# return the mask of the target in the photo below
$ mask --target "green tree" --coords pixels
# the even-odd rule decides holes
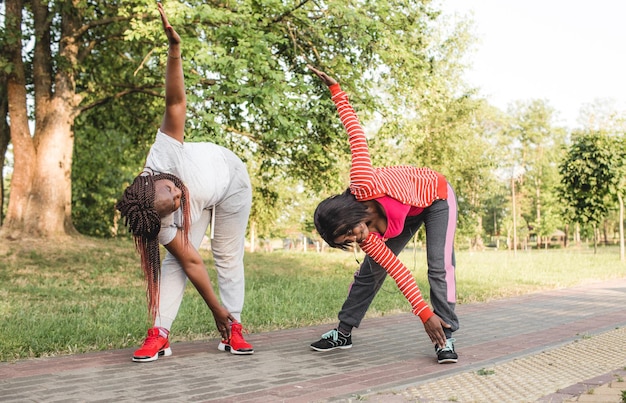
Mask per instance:
[[[594,226],[594,251],[597,251],[597,226],[607,214],[611,203],[611,196],[623,195],[623,173],[626,157],[621,139],[596,131],[584,131],[575,133],[572,145],[570,146],[566,157],[560,165],[560,172],[562,176],[560,192],[562,198],[571,209],[572,216],[568,217],[571,221]]]
[[[89,235],[106,237],[117,234],[116,212],[113,207],[120,196],[122,180],[134,176],[139,173],[155,134],[154,122],[159,122],[162,111],[162,100],[157,97],[139,92],[134,93],[108,101],[107,108],[93,108],[86,110],[76,119],[75,126],[77,133],[73,159],[72,182],[72,220],[80,233]],[[131,109],[134,113],[125,113]]]
[[[560,223],[559,211],[555,208],[556,186],[559,182],[559,174],[557,164],[560,160],[566,133],[564,129],[555,125],[555,110],[544,100],[533,100],[524,102],[519,101],[512,104],[509,108],[508,112],[511,117],[507,134],[519,174],[516,181],[517,192],[516,197],[517,206],[529,232],[536,235],[537,247],[541,246],[542,239],[547,243],[551,235]]]
[[[189,104],[187,140],[210,140],[235,150],[252,167],[251,176],[278,174],[299,180],[308,188],[319,192],[338,186],[336,167],[348,148],[327,91],[305,68],[306,63],[317,65],[336,75],[364,115],[375,109],[389,117],[400,109],[397,102],[385,102],[389,93],[398,101],[416,96],[430,99],[421,110],[434,110],[448,104],[454,96],[453,61],[463,53],[464,27],[452,27],[444,37],[438,10],[428,1],[381,0],[376,2],[344,1],[321,3],[307,0],[280,2],[228,1],[216,3],[166,1],[168,15],[183,37],[183,53]],[[156,131],[161,111],[165,47],[154,1],[35,1],[7,0],[5,24],[0,36],[6,50],[0,57],[0,67],[8,73],[8,94],[11,137],[15,161],[9,206],[2,233],[15,237],[22,233],[47,237],[74,233],[74,220],[106,219],[106,225],[77,225],[81,230],[100,235],[114,225],[113,197],[141,167],[147,144]],[[266,183],[260,185],[269,195],[277,190]],[[439,88],[452,88],[439,97]],[[72,215],[72,194],[77,211]],[[72,169],[75,157],[80,170]],[[72,177],[79,188],[72,191]],[[28,120],[34,122],[32,134]]]
[[[417,93],[431,101],[420,108],[431,111],[449,103],[449,93],[437,97],[438,89],[455,85],[447,59],[463,52],[462,27],[447,30],[451,34],[441,37],[439,13],[428,1],[383,0],[375,2],[339,1],[326,4],[312,1],[262,2],[243,0],[214,3],[195,1],[165,3],[168,14],[182,36],[189,106],[187,140],[210,140],[233,149],[247,161],[254,161],[252,176],[263,178],[275,173],[300,180],[310,189],[320,191],[337,185],[335,167],[345,154],[347,144],[326,91],[305,68],[306,63],[315,64],[334,74],[351,94],[364,115],[375,108],[384,115],[399,108],[386,102],[382,95],[407,100]],[[17,237],[21,235],[56,236],[76,233],[72,217],[78,220],[106,220],[106,224],[77,225],[82,230],[101,235],[114,225],[113,197],[140,168],[147,143],[156,130],[160,118],[165,49],[160,24],[153,1],[31,1],[12,0],[6,2],[0,67],[8,73],[7,82],[11,140],[15,159],[8,210],[2,230],[6,236]],[[72,215],[72,194],[78,210]],[[260,183],[270,193],[276,190]],[[80,170],[72,170],[75,159]],[[77,188],[72,191],[72,177]]]
[[[3,235],[18,239],[21,235],[40,236],[58,236],[76,233],[71,217],[71,187],[72,155],[74,143],[73,127],[76,118],[84,109],[85,94],[100,84],[97,80],[84,79],[92,74],[96,77],[110,65],[113,72],[118,52],[106,44],[120,44],[120,22],[129,19],[119,16],[116,4],[101,5],[82,1],[60,2],[9,0],[4,7],[4,25],[0,35],[4,50],[0,56],[0,67],[7,75],[8,114],[14,162],[7,213],[2,228]]]
[[[474,101],[471,106],[460,107],[456,112],[462,115],[454,117],[449,116],[446,120],[448,129],[443,137],[448,139],[433,144],[432,148],[444,153],[438,159],[437,169],[444,172],[455,189],[458,197],[459,221],[459,236],[466,238],[470,247],[480,249],[484,247],[485,227],[485,219],[489,210],[489,202],[494,194],[498,194],[499,184],[495,174],[498,167],[498,151],[495,146],[495,139],[499,132],[501,123],[497,111],[482,101]],[[465,114],[461,114],[461,109],[466,109]],[[490,221],[493,215],[489,215]]]
[[[606,133],[615,138],[617,144],[615,150],[617,159],[623,161],[626,151],[624,148],[626,131],[626,111],[618,109],[614,100],[608,99],[597,99],[593,102],[585,105],[581,109],[578,121],[585,130],[597,131]],[[621,260],[626,260],[624,240],[624,189],[626,189],[626,172],[622,169],[620,173],[615,174],[622,178],[614,193],[618,203],[617,219],[609,221],[611,215],[604,221],[605,237],[605,242],[607,239],[606,228],[611,224],[615,223],[615,227],[618,227]],[[619,151],[620,144],[623,148]]]

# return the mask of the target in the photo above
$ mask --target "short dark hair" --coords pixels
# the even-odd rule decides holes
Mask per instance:
[[[338,236],[344,235],[367,218],[367,206],[363,203],[358,201],[348,188],[344,193],[327,198],[319,203],[314,213],[314,223],[317,230],[321,237],[332,247],[347,250],[351,242],[336,243],[335,240]]]

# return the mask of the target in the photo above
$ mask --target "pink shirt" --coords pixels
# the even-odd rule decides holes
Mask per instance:
[[[375,199],[382,207],[385,212],[387,220],[387,228],[385,234],[383,234],[383,240],[393,238],[401,234],[404,228],[406,217],[419,215],[424,209],[419,207],[415,207],[410,205],[401,203],[395,199],[388,196],[384,196]]]

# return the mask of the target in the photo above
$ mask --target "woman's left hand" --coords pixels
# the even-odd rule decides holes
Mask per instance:
[[[328,75],[324,72],[320,70],[317,69],[310,64],[306,66],[312,71],[329,87],[335,84],[337,84],[337,81],[333,78]]]
[[[181,40],[179,35],[173,28],[169,23],[167,17],[163,8],[162,3],[157,3],[158,10],[160,14],[164,30],[168,38],[169,44],[172,45],[180,44]]]

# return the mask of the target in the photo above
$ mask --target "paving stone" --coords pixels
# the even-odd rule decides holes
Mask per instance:
[[[321,353],[310,350],[309,344],[336,324],[253,334],[246,337],[256,348],[253,356],[236,356],[216,350],[218,340],[172,343],[173,355],[150,363],[133,363],[130,358],[135,348],[5,363],[0,363],[0,402],[97,402],[104,401],[127,402],[172,402],[191,401],[214,402],[353,402],[357,401],[388,402],[531,402],[601,401],[580,399],[621,398],[621,389],[626,389],[626,383],[617,381],[626,378],[626,278],[537,293],[501,300],[457,306],[462,328],[455,333],[458,364],[440,365],[436,363],[434,350],[419,320],[410,313],[366,318],[353,333],[353,349]]]

